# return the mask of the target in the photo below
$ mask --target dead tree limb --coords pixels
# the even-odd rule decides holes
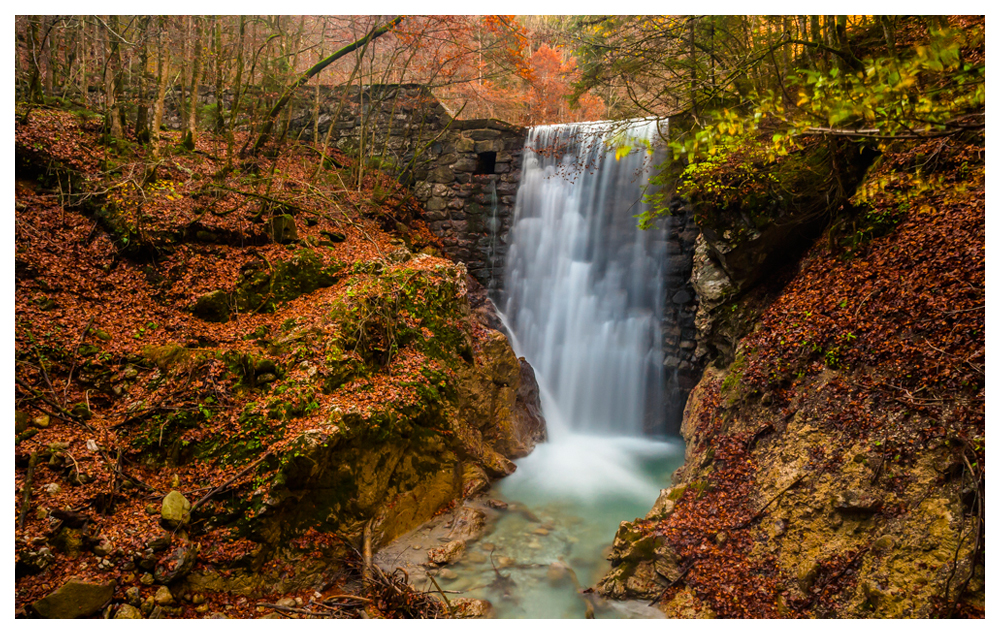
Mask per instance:
[[[191,514],[218,492],[222,490],[234,481],[247,473],[273,453],[269,450],[257,460],[246,467],[228,480],[211,490],[191,507],[190,512]]]
[[[291,99],[293,92],[334,62],[388,32],[403,20],[403,16],[398,16],[388,23],[371,31],[364,37],[342,48],[320,61],[304,73],[293,83],[288,87],[267,115],[257,138],[249,154],[256,154],[268,139],[279,114]],[[247,155],[245,149],[241,154]]]

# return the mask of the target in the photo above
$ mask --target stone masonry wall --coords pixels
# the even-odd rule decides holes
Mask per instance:
[[[691,283],[691,277],[696,239],[700,232],[691,209],[679,201],[671,205],[673,214],[665,219],[667,238],[668,277],[665,282],[665,302],[661,327],[663,339],[666,411],[665,416],[667,432],[678,433],[688,395],[700,379],[704,365],[703,359],[698,356],[695,320],[698,304],[697,294]]]
[[[514,205],[521,172],[521,156],[527,129],[495,120],[459,120],[453,118],[425,87],[418,85],[377,85],[360,90],[354,86],[345,94],[341,88],[325,89],[319,101],[303,102],[297,107],[289,125],[290,135],[306,139],[330,137],[330,144],[343,150],[363,154],[383,168],[396,172],[402,180],[412,186],[416,197],[424,207],[424,218],[433,233],[440,238],[446,255],[467,265],[469,273],[495,295],[501,287],[507,246],[506,240],[513,218]]]

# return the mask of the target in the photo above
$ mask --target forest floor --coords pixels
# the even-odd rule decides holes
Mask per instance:
[[[38,106],[16,124],[15,311],[15,402],[17,417],[15,456],[15,614],[24,617],[26,606],[57,589],[71,576],[138,586],[143,575],[130,554],[146,552],[145,568],[166,565],[164,553],[145,550],[165,533],[159,524],[160,500],[173,488],[196,500],[206,493],[252,488],[251,473],[237,473],[222,460],[169,461],[171,468],[163,468],[164,421],[159,428],[160,439],[139,439],[139,425],[186,414],[210,424],[183,432],[174,449],[196,442],[205,426],[216,436],[240,435],[239,416],[251,398],[222,358],[197,358],[183,377],[169,370],[176,351],[225,350],[237,356],[251,354],[265,335],[280,333],[290,316],[306,319],[344,297],[350,272],[368,270],[376,261],[392,268],[390,254],[406,248],[428,254],[407,263],[413,269],[451,264],[436,257],[436,239],[415,216],[417,204],[397,182],[333,150],[321,166],[322,147],[286,142],[278,158],[235,159],[235,169],[225,169],[226,137],[200,133],[194,152],[180,149],[178,132],[162,132],[163,158],[152,159],[148,147],[125,141],[110,146],[103,142],[100,119]],[[235,311],[226,322],[210,322],[191,314],[199,298],[214,291],[233,292],[246,275],[288,261],[303,246],[321,259],[313,268],[331,274],[321,287],[275,306],[265,291],[260,305]],[[258,453],[274,450],[331,407],[362,409],[384,400],[421,367],[417,360],[400,354],[383,374],[355,379],[330,393],[286,394],[286,402],[301,396],[303,409],[280,438],[265,440]],[[273,612],[278,595],[251,600],[210,594],[162,604],[171,615],[189,617],[217,613],[232,617],[254,617]],[[199,536],[202,561],[221,565],[248,557],[255,544],[222,530]],[[423,614],[435,607],[400,594],[399,585],[386,581],[383,614]],[[305,597],[322,616],[354,616],[379,593],[359,601],[321,606],[324,596]],[[324,593],[339,596],[358,585],[359,571],[330,582]],[[275,220],[294,216],[295,240],[275,241]],[[143,594],[156,589],[144,578]],[[284,616],[305,615],[294,606]],[[256,381],[274,380],[258,371]],[[236,150],[246,138],[236,134]]]

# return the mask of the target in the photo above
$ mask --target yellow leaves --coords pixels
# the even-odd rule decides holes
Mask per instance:
[[[803,91],[799,91],[799,98],[796,104],[797,107],[801,107],[810,101],[810,97]]]

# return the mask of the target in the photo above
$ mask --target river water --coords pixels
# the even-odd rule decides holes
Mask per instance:
[[[498,302],[517,354],[533,364],[540,388],[550,438],[517,464],[517,471],[497,484],[493,494],[510,506],[494,520],[490,534],[469,545],[468,555],[443,579],[443,587],[492,601],[500,618],[583,618],[589,604],[597,617],[654,616],[659,613],[641,604],[608,604],[577,590],[593,586],[608,569],[607,552],[620,522],[645,515],[684,457],[680,440],[654,437],[663,427],[663,361],[661,327],[667,246],[662,230],[638,230],[635,217],[646,209],[642,197],[654,164],[662,159],[661,123],[645,120],[613,124],[606,122],[534,127],[528,134],[505,272],[505,294]]]

